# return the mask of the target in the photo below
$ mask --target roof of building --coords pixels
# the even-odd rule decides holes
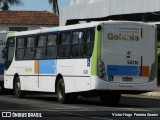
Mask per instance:
[[[160,11],[160,0],[98,0],[99,1],[97,2],[91,2],[88,4],[78,4],[78,1],[80,1],[80,0],[76,0],[77,2],[77,4],[73,4],[73,5],[66,7],[61,8],[60,13],[60,26],[66,25],[65,24],[67,20],[80,19],[98,18],[106,17],[108,16],[125,14],[138,13],[144,13],[149,12],[154,14],[154,12],[159,11]],[[89,0],[92,1],[97,1],[97,0]]]
[[[19,24],[24,25],[58,25],[59,23],[59,16],[54,14],[47,11],[0,11],[0,24],[16,24],[21,25]]]

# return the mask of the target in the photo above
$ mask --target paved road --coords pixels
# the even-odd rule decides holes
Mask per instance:
[[[26,98],[22,99],[17,98],[14,96],[9,94],[7,95],[2,95],[1,93],[0,98],[0,112],[11,112],[12,116],[12,117],[16,117],[19,115],[19,120],[21,115],[26,116],[30,115],[31,117],[32,115],[29,113],[37,113],[33,115],[42,116],[42,119],[49,119],[46,117],[50,117],[50,119],[58,119],[58,120],[62,119],[69,120],[73,119],[80,120],[92,120],[90,119],[97,120],[121,120],[128,119],[130,115],[130,119],[139,119],[139,117],[134,117],[137,116],[144,116],[140,118],[143,119],[149,119],[147,120],[154,119],[160,119],[160,104],[160,99],[139,98],[133,97],[129,97],[123,96],[120,102],[119,106],[115,107],[101,106],[99,98],[86,99],[86,98],[79,97],[77,103],[73,104],[61,104],[57,103],[55,96],[51,95],[28,95]],[[150,115],[154,115],[155,117],[149,117]],[[17,118],[13,118],[11,119],[16,119],[17,120]],[[22,113],[22,114],[18,114],[18,113]],[[31,118],[33,119],[35,120],[35,118]],[[155,116],[158,115],[159,117]],[[4,115],[7,113],[3,114]]]

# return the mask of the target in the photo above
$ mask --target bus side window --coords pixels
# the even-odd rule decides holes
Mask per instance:
[[[24,59],[33,59],[35,51],[35,36],[27,36],[26,41],[26,47]]]
[[[80,31],[76,32],[73,32],[72,36],[73,34],[72,39],[72,53],[71,51],[72,57],[83,57],[84,55],[84,49],[83,45],[84,41],[84,32]]]
[[[84,49],[86,58],[87,57],[90,57],[92,55],[94,44],[94,30],[89,29],[87,30],[86,31],[85,43],[84,47],[85,45]]]
[[[41,35],[37,37],[36,46],[35,59],[44,59],[45,58],[46,48],[46,42],[47,38],[46,40],[46,35]]]
[[[7,55],[7,61],[12,61],[14,55],[15,43],[15,37],[10,37],[12,38],[8,38],[7,42],[6,46],[7,44],[7,52],[8,50]]]
[[[18,37],[16,43],[16,60],[22,60],[24,58],[24,54],[25,46],[24,47],[25,43],[25,37]]]
[[[58,57],[67,58],[71,57],[70,56],[71,41],[71,32],[65,32],[60,34],[59,44],[58,53]]]
[[[47,38],[47,50],[46,54],[47,52],[46,57],[49,58],[56,58],[57,52],[57,48],[56,44],[57,46],[57,41],[58,35],[56,34],[49,34]]]

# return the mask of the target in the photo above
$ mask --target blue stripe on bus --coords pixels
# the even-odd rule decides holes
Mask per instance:
[[[39,60],[39,74],[56,74],[57,72],[57,64],[56,60]]]
[[[108,65],[107,68],[107,75],[110,76],[126,76],[124,75],[131,76],[140,76],[140,67],[138,66],[130,66],[116,65]]]

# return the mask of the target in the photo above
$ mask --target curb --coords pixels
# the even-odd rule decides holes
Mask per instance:
[[[153,96],[158,97],[160,97],[160,92],[149,92],[145,93],[139,95],[150,96],[155,97]]]

